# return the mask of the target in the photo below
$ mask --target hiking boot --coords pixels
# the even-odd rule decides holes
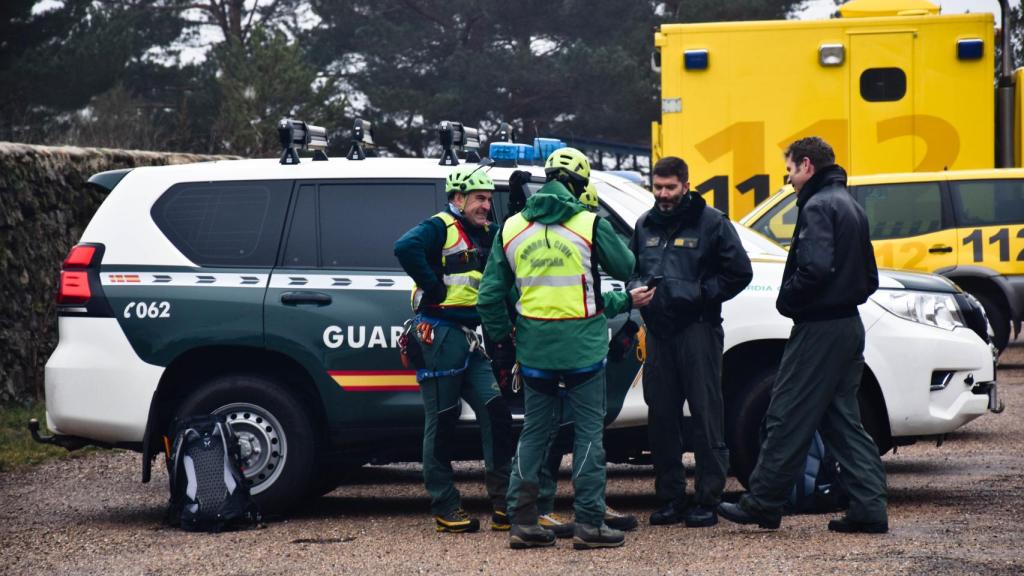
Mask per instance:
[[[700,505],[689,507],[684,516],[684,522],[687,527],[709,527],[717,524],[718,520],[717,514],[714,508]]]
[[[676,524],[682,522],[685,514],[685,510],[679,507],[674,502],[666,505],[662,508],[652,513],[650,517],[650,525],[665,525]]]
[[[624,545],[625,537],[624,532],[613,529],[604,524],[598,526],[576,523],[574,534],[573,545],[574,549],[579,550],[585,550],[599,548],[604,548],[619,547]]]
[[[638,526],[638,522],[635,516],[618,512],[610,507],[606,507],[604,518],[604,523],[611,528],[622,531],[632,531]]]
[[[510,528],[510,524],[506,510],[502,509],[496,509],[492,511],[491,524],[491,531],[508,531]]]
[[[781,522],[781,516],[771,516],[755,514],[747,511],[737,503],[732,503],[722,502],[717,509],[718,514],[732,522],[740,524],[757,524],[760,528],[767,529],[778,529]]]
[[[470,518],[464,510],[460,508],[448,514],[435,516],[436,528],[436,532],[462,533],[467,532],[474,532],[479,531],[480,521],[474,518]]]
[[[523,549],[537,547],[545,547],[554,546],[556,539],[555,534],[551,531],[537,524],[528,525],[512,524],[510,532],[510,548],[515,549]]]
[[[539,525],[548,530],[554,533],[557,538],[568,538],[573,536],[575,526],[573,522],[566,521],[554,513],[539,516]]]
[[[841,533],[860,533],[883,534],[888,532],[888,524],[886,520],[875,522],[864,522],[853,520],[846,516],[839,519],[831,520],[828,525],[828,530]]]

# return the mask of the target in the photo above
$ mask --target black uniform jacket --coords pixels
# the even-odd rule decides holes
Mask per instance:
[[[651,303],[640,311],[647,327],[657,337],[668,338],[695,321],[721,323],[721,304],[740,293],[752,279],[751,263],[733,226],[723,213],[707,205],[702,196],[689,192],[679,206],[669,214],[662,214],[656,206],[638,219],[630,246],[637,260],[635,270],[629,284],[630,288],[642,285],[652,276],[664,276]]]
[[[833,165],[816,172],[802,187],[797,198],[798,217],[783,276],[782,284],[776,303],[779,312],[797,322],[843,318],[858,315],[857,308],[878,288],[878,273],[869,234],[869,226],[864,211],[846,189],[847,175],[841,167]]]

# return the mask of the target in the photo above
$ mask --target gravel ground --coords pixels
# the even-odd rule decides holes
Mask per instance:
[[[643,522],[620,549],[577,552],[564,540],[555,549],[512,551],[507,546],[507,534],[486,532],[470,535],[435,534],[428,513],[428,500],[420,483],[419,466],[364,467],[351,483],[316,501],[289,520],[262,529],[213,535],[184,533],[161,525],[167,493],[164,470],[156,470],[152,484],[139,484],[139,456],[125,452],[99,452],[80,459],[65,459],[0,475],[0,574],[184,574],[513,573],[806,574],[1024,574],[1024,421],[1018,408],[1024,405],[1024,345],[1018,344],[1005,353],[1000,371],[1001,392],[1008,407],[1004,414],[983,416],[950,436],[942,447],[923,442],[884,457],[890,489],[890,534],[878,536],[830,534],[825,528],[828,515],[788,517],[776,533],[724,523],[710,529],[654,528],[645,523],[653,506],[653,476],[648,468],[615,465],[609,469],[608,502],[620,510],[640,515]],[[458,481],[468,510],[488,521],[479,464],[458,464]],[[559,513],[571,512],[571,487],[563,476],[557,504]],[[742,487],[730,478],[727,498],[737,497]]]

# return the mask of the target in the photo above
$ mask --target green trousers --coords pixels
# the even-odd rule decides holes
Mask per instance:
[[[461,497],[454,484],[451,462],[459,416],[461,411],[460,398],[465,400],[475,412],[480,431],[485,465],[485,484],[488,495],[495,509],[505,510],[513,445],[511,414],[507,404],[501,395],[488,362],[480,353],[474,352],[465,371],[457,375],[426,379],[420,383],[425,415],[422,459],[424,482],[431,499],[431,510],[434,515],[445,515],[461,507]],[[438,371],[460,368],[465,364],[470,349],[461,328],[441,325],[434,328],[433,343],[421,343],[427,370]]]
[[[876,445],[861,424],[858,396],[863,367],[864,330],[859,316],[841,319],[800,323],[795,325],[787,342],[765,419],[765,434],[756,466],[750,478],[749,491],[740,501],[741,506],[751,512],[770,515],[780,514],[795,481],[803,467],[810,441],[816,429],[820,431],[823,441],[840,464],[842,481],[848,490],[850,499],[849,519],[864,522],[887,521],[886,478]]]
[[[603,432],[606,409],[605,373],[603,369],[580,375],[566,374],[562,378],[566,385],[566,394],[574,416],[573,483],[575,496],[574,505],[576,522],[593,525],[602,525],[605,509],[605,453],[603,445]],[[558,410],[560,402],[558,380],[538,379],[527,377],[525,381],[525,417],[523,429],[512,465],[512,472],[508,495],[509,510],[516,524],[536,524],[539,514],[538,505],[542,484],[542,474],[550,475],[551,468],[548,462],[551,455],[550,447],[558,432],[560,420]],[[545,488],[550,491],[554,484],[547,484],[549,478],[544,478]]]

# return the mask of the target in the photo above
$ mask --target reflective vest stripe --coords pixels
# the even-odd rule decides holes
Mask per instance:
[[[529,236],[528,231],[532,229],[535,223],[530,222],[510,240],[506,242],[504,246],[506,255],[514,254],[516,250]],[[516,270],[516,261],[514,257],[509,257],[507,259],[514,274]]]
[[[444,284],[448,286],[467,286],[478,289],[482,279],[464,275],[444,275],[443,280]]]
[[[516,279],[517,286],[521,288],[531,286],[549,286],[554,287],[579,286],[582,282],[580,274],[567,276],[536,276]]]

